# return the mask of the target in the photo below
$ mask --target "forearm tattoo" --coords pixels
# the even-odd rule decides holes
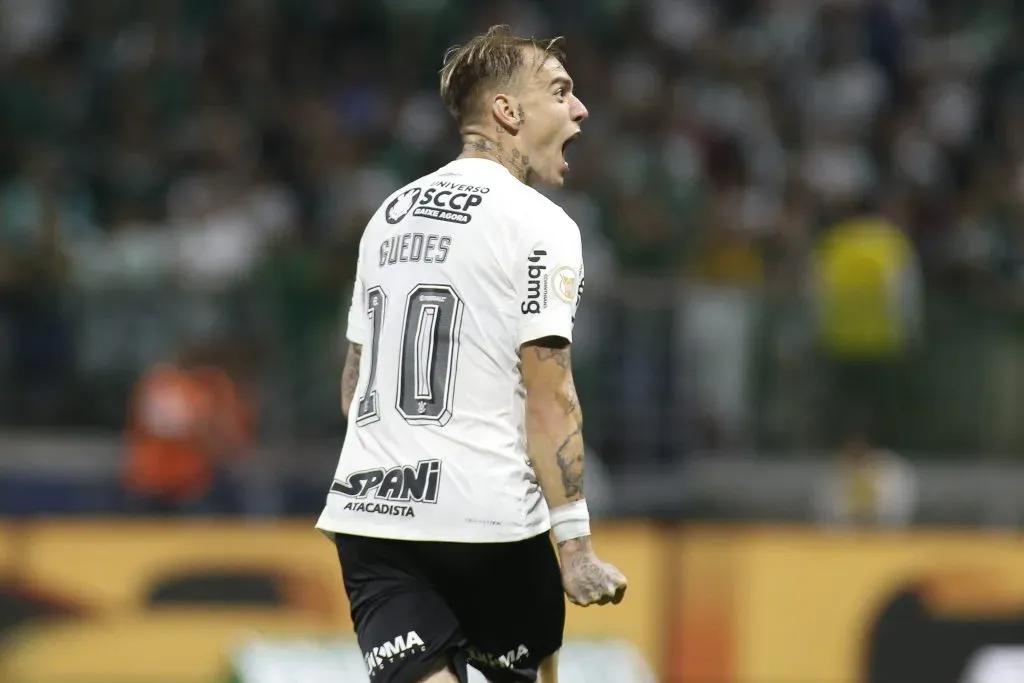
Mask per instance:
[[[578,397],[575,388],[570,379],[570,386],[568,391],[563,394],[561,393],[556,395],[556,401],[562,409],[565,415],[569,416],[578,415],[579,411]]]
[[[584,455],[584,443],[582,435],[582,416],[574,383],[570,380],[567,390],[556,394],[556,401],[564,414],[572,420],[572,430],[563,439],[556,451],[556,458],[560,471],[563,486],[566,497],[570,499],[582,496],[583,490]],[[565,371],[571,369],[571,359],[569,347],[559,348],[540,346],[531,346],[532,351],[540,362],[553,362]]]
[[[560,469],[563,487],[567,498],[572,499],[578,496],[582,496],[583,488],[584,454],[584,446],[582,436],[582,421],[577,421],[574,429],[563,441],[556,452],[557,461]]]

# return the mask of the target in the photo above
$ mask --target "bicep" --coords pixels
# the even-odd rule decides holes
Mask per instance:
[[[548,397],[562,399],[569,391],[575,398],[575,390],[573,385],[571,363],[571,344],[564,337],[549,336],[525,343],[520,347],[521,369],[528,399],[532,399]]]

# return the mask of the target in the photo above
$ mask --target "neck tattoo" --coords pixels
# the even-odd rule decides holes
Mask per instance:
[[[513,148],[510,153],[500,144],[482,137],[475,136],[463,142],[463,153],[481,154],[491,158],[504,166],[521,182],[526,183],[530,172],[529,155],[521,154],[518,149]]]

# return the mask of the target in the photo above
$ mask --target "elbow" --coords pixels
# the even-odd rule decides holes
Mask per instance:
[[[552,410],[553,402],[535,394],[532,395],[528,394],[526,399],[525,418],[528,432],[533,432],[544,429],[549,423],[553,414]]]
[[[582,423],[582,413],[578,404],[578,397],[572,385],[568,384],[553,390],[538,392],[528,393],[526,403],[526,418],[528,423],[539,424],[560,423],[567,419],[577,423]]]

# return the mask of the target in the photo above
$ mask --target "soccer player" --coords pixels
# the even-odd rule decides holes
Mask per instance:
[[[534,681],[557,683],[557,652],[562,643],[565,612],[562,590],[579,605],[618,603],[627,589],[623,574],[594,555],[583,489],[584,449],[581,412],[571,373],[570,342],[584,277],[579,229],[564,212],[530,186],[533,181],[561,186],[568,168],[563,152],[588,115],[565,68],[561,39],[542,41],[514,37],[506,26],[498,26],[447,52],[440,75],[440,94],[458,123],[464,146],[459,158],[393,193],[371,218],[361,240],[347,334],[350,343],[341,380],[341,408],[348,418],[348,430],[336,475],[317,526],[335,539],[359,643],[374,683],[465,682],[468,662],[493,682]]]

